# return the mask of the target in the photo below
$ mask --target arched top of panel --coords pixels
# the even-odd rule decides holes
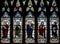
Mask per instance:
[[[34,17],[34,16],[32,12],[31,13],[30,11],[26,17]]]
[[[53,12],[51,16],[50,15],[51,18],[58,17],[56,12]]]
[[[39,16],[40,17],[42,18],[46,17],[44,13],[45,12],[41,12]]]
[[[9,17],[8,12],[4,12],[3,16],[1,16],[7,18],[8,17],[9,19],[10,15]]]
[[[18,12],[17,12],[14,17],[21,18],[22,17],[20,13]]]

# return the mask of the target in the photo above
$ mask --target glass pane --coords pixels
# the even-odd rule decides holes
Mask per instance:
[[[46,7],[44,6],[45,4],[43,0],[41,0],[40,5],[38,9],[38,13],[40,11],[46,11]]]
[[[21,13],[16,13],[16,14],[13,19],[13,42],[16,43],[22,43],[22,22],[23,20],[20,14]]]
[[[27,0],[21,0],[23,1],[23,4],[24,6]]]
[[[57,16],[56,12],[53,12],[50,18],[50,43],[58,43],[59,41],[59,18]]]
[[[29,12],[25,19],[25,42],[28,43],[34,43],[35,41],[35,19],[32,13],[30,12]]]
[[[4,43],[9,43],[10,41],[10,17],[6,11],[1,18],[1,42]]]
[[[34,0],[35,4],[37,5],[38,0]]]
[[[47,41],[47,18],[42,11],[38,18],[38,31],[37,29],[38,37],[38,43],[46,43]]]

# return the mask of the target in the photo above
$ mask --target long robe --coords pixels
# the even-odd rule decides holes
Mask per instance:
[[[27,35],[28,37],[32,37],[32,36],[33,28],[32,30],[31,26],[27,25]]]
[[[15,35],[17,35],[18,36],[20,32],[20,28],[18,27],[16,27],[15,30]]]
[[[40,25],[38,31],[39,31],[39,35],[42,35],[43,37],[43,32],[45,37],[45,26],[44,25]]]
[[[52,24],[52,35],[57,36],[57,25]]]
[[[6,28],[2,27],[3,35],[4,38],[6,38],[8,34],[8,25],[5,25]]]

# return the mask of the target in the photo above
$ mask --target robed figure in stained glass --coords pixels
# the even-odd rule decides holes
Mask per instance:
[[[38,20],[38,29],[37,31],[38,35],[38,43],[46,43],[47,41],[47,18],[44,13],[43,11],[42,11],[39,16],[37,22]]]
[[[3,34],[3,38],[7,38],[8,33],[8,29],[9,27],[7,23],[2,27]]]
[[[25,25],[25,37],[26,41],[25,39],[26,43],[34,43],[34,40],[35,36],[34,38],[35,32],[35,25],[34,20],[35,22],[34,15],[31,13],[33,12],[29,12],[27,16],[26,17],[25,22],[26,20]]]
[[[16,12],[13,18],[13,42],[16,43],[22,43],[22,17],[20,12]]]
[[[3,16],[1,18],[1,38],[2,36],[1,41],[2,43],[9,43],[10,42],[9,38],[10,40],[10,17],[8,13],[9,12],[4,12]],[[4,42],[4,41],[5,41],[6,42]]]
[[[45,28],[44,22],[41,22],[41,26],[40,24],[38,31],[39,29],[39,35],[43,36],[44,36],[45,39]],[[43,34],[44,34],[44,35],[43,35]]]
[[[52,15],[50,17],[50,42],[53,43],[58,43],[59,41],[59,17],[58,17],[56,12],[52,12]]]

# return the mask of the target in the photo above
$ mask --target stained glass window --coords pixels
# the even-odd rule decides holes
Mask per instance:
[[[25,19],[25,42],[28,43],[34,43],[35,41],[35,19],[33,14],[31,13],[33,12],[29,12]]]
[[[22,23],[23,19],[20,13],[18,12],[16,12],[15,16],[13,18],[13,42],[16,43],[22,43]]]
[[[8,12],[4,12],[3,16],[1,18],[1,42],[4,43],[9,43],[10,41],[10,15],[9,17]]]
[[[44,12],[41,12],[38,18],[38,31],[37,29],[38,37],[38,43],[46,43],[47,41],[47,18],[44,14]]]
[[[59,17],[58,17],[56,12],[53,12],[51,16],[50,17],[50,43],[58,43],[59,41]]]

